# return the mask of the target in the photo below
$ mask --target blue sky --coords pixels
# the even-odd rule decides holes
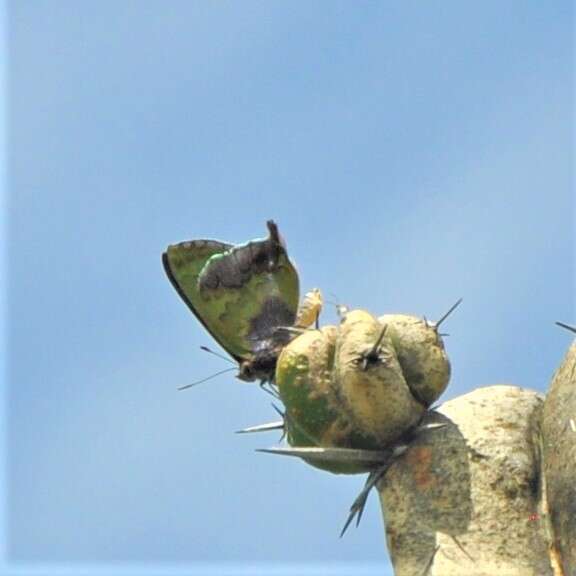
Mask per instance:
[[[363,478],[334,476],[253,451],[277,443],[276,436],[238,437],[232,431],[275,418],[268,398],[257,388],[225,376],[183,393],[175,388],[226,367],[197,348],[212,341],[180,301],[163,274],[159,256],[167,244],[197,237],[239,242],[264,235],[266,219],[276,219],[299,270],[303,289],[320,286],[327,298],[380,313],[403,312],[439,317],[459,296],[465,301],[447,326],[453,375],[446,399],[487,384],[510,383],[543,391],[569,343],[570,335],[554,327],[554,320],[576,321],[573,165],[573,18],[571,2],[368,2],[158,1],[81,3],[63,0],[9,3],[8,136],[8,245],[7,348],[6,541],[8,562],[22,566],[140,564],[182,566],[220,563],[241,569],[255,564],[387,564],[378,500],[373,495],[360,527],[338,540],[339,531]],[[322,321],[332,323],[336,314],[328,305]]]

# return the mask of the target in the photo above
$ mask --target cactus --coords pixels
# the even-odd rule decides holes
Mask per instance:
[[[511,386],[488,386],[448,402],[436,410],[431,407],[449,385],[450,365],[439,329],[460,300],[436,323],[412,315],[388,314],[377,317],[366,311],[339,306],[340,325],[319,328],[318,320],[323,300],[319,289],[309,292],[298,309],[299,279],[274,222],[269,221],[269,238],[237,246],[210,240],[196,240],[169,247],[163,258],[165,270],[178,293],[239,366],[239,379],[260,382],[283,401],[282,420],[248,428],[240,432],[282,431],[290,446],[261,451],[299,457],[315,467],[337,474],[369,473],[365,486],[353,503],[341,536],[355,517],[358,525],[370,489],[378,488],[389,549],[397,576],[469,575],[561,576],[576,575],[576,342],[555,376],[547,400],[534,392]],[[574,325],[556,323],[571,332],[576,332]]]
[[[455,399],[435,410],[429,409],[447,387],[451,368],[436,324],[409,315],[374,316],[363,310],[347,311],[340,325],[305,332],[286,346],[278,359],[275,382],[285,407],[284,426],[291,448],[270,451],[299,457],[315,467],[335,473],[370,473],[364,489],[353,503],[344,531],[355,517],[359,522],[369,489],[378,487],[389,549],[397,576],[513,574],[519,576],[563,576],[576,573],[576,530],[574,469],[576,462],[576,343],[557,373],[546,402],[539,394],[513,386],[491,386]],[[419,434],[419,430],[441,428],[433,434]],[[573,332],[573,326],[559,324]]]
[[[354,310],[347,313],[339,326],[329,326],[303,333],[285,347],[278,359],[275,382],[286,409],[285,417],[288,442],[294,447],[346,448],[368,450],[379,450],[391,446],[419,423],[429,406],[437,399],[447,386],[450,374],[450,366],[442,341],[435,326],[420,318],[404,315],[389,315],[378,318],[363,310]],[[366,471],[364,466],[327,466],[322,462],[319,467],[338,473],[357,473]]]

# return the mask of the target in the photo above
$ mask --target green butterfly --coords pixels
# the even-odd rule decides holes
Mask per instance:
[[[250,382],[259,380],[263,383],[273,381],[278,355],[292,337],[290,331],[281,329],[294,326],[298,309],[299,297],[299,279],[296,269],[288,257],[285,244],[278,231],[277,225],[272,221],[268,221],[269,238],[255,240],[239,246],[212,240],[194,240],[169,246],[162,256],[164,269],[170,281],[180,296],[202,324],[239,365],[238,379]]]

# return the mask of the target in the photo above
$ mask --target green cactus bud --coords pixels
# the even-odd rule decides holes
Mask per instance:
[[[293,431],[294,437],[298,436],[300,445],[317,445],[325,435],[327,430],[338,417],[338,409],[334,402],[331,380],[337,331],[335,327],[330,326],[317,330],[308,331],[298,337],[285,347],[278,359],[276,373],[276,383],[285,406],[287,421],[297,423],[298,432]]]
[[[436,325],[416,316],[395,314],[379,316],[379,321],[387,327],[387,332],[393,343],[403,374],[414,397],[427,407],[437,400],[447,387],[450,377],[451,369],[449,360],[445,351],[442,339],[438,333]]]
[[[353,446],[357,448],[378,449],[388,446],[419,421],[426,409],[412,395],[404,375],[395,347],[394,341],[388,333],[388,328],[366,311],[354,310],[347,314],[340,327],[338,339],[334,372],[335,382],[341,409],[347,413],[355,433],[363,438],[363,445]]]
[[[306,332],[291,342],[283,351],[278,360],[276,372],[276,383],[286,409],[285,422],[287,437],[289,444],[296,447],[348,447],[353,430],[345,412],[341,410],[333,385],[333,369],[336,341],[338,330],[335,326],[328,326],[321,329]],[[336,473],[357,473],[367,471],[350,464],[333,465],[321,464],[308,460],[308,463],[316,467]]]
[[[288,442],[295,447],[350,448],[368,450],[381,450],[391,445],[419,422],[428,405],[438,397],[448,382],[450,368],[442,343],[433,326],[416,317],[399,315],[388,315],[378,319],[362,309],[348,312],[339,327],[331,326],[305,332],[285,347],[277,361],[276,382],[286,409],[285,419]],[[314,466],[337,473],[352,473],[365,472],[367,468],[346,463],[340,466],[309,461]]]

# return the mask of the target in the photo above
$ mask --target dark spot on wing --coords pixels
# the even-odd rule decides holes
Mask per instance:
[[[200,290],[214,290],[220,287],[227,289],[239,289],[247,283],[252,276],[267,272],[272,272],[277,268],[280,256],[286,250],[272,238],[269,239],[251,242],[243,246],[236,247],[221,256],[210,261],[207,267],[199,276],[198,283]]]
[[[294,336],[287,331],[277,329],[283,327],[293,326],[295,319],[295,313],[279,297],[270,297],[264,304],[259,314],[250,321],[248,340],[251,340],[253,357],[251,361],[247,366],[249,373],[244,379],[251,380],[259,380],[267,382],[273,381],[278,357],[282,349]]]
[[[291,340],[291,335],[286,330],[278,330],[279,327],[288,327],[293,326],[295,319],[295,312],[283,301],[277,297],[270,297],[264,302],[261,311],[250,322],[249,335],[248,337],[254,344],[253,350],[257,353],[262,350],[275,348],[286,344]]]

